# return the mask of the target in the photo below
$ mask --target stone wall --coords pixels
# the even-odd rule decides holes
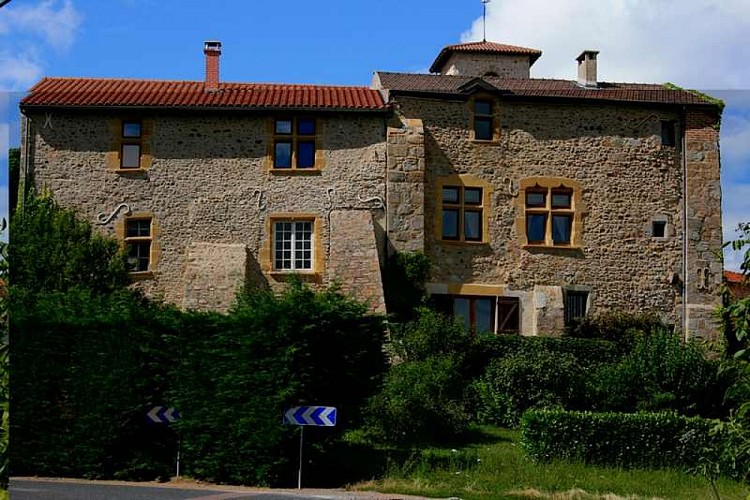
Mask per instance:
[[[530,56],[521,56],[494,54],[488,54],[465,52],[453,52],[442,66],[441,74],[447,75],[474,76],[480,77],[490,73],[502,78],[525,79],[530,78]]]
[[[207,273],[215,264],[205,260],[229,258],[231,270],[219,273],[225,283],[213,283],[216,288],[236,287],[236,245],[245,246],[250,257],[244,274],[257,286],[281,287],[286,276],[264,272],[261,248],[270,247],[269,218],[275,214],[312,213],[321,226],[315,228],[326,256],[330,249],[330,231],[326,214],[343,209],[371,209],[375,217],[376,230],[382,235],[385,221],[382,206],[372,199],[385,200],[385,119],[382,115],[346,114],[319,114],[319,144],[324,166],[319,172],[281,173],[268,170],[273,117],[247,113],[153,114],[135,117],[149,122],[151,129],[151,164],[146,172],[119,173],[108,169],[107,159],[112,155],[112,123],[131,116],[54,112],[49,120],[42,114],[31,116],[34,175],[37,186],[48,186],[62,205],[76,207],[84,217],[94,222],[99,214],[110,214],[119,203],[127,203],[132,211],[152,213],[159,225],[160,259],[152,277],[136,283],[150,294],[162,296],[170,302],[200,307],[204,304],[223,308],[231,294],[222,290],[220,304],[206,296]],[[324,284],[331,279],[325,269],[317,269],[313,281]],[[120,215],[102,227],[103,231],[113,234]],[[230,258],[219,248],[232,249]],[[187,276],[195,277],[192,286]]]
[[[661,146],[660,120],[679,120],[677,111],[631,106],[614,106],[499,103],[500,140],[489,142],[470,141],[471,113],[469,103],[426,100],[401,96],[399,100],[404,117],[421,117],[425,134],[425,250],[433,262],[433,283],[480,283],[504,285],[508,291],[541,291],[546,305],[557,296],[544,287],[582,287],[591,290],[590,312],[610,309],[656,311],[669,323],[682,326],[682,292],[679,281],[682,271],[682,172],[679,146]],[[518,186],[529,177],[551,177],[575,180],[582,188],[577,206],[585,206],[581,215],[581,243],[578,248],[543,248],[526,246],[516,219],[524,215]],[[486,243],[459,244],[438,241],[438,178],[457,174],[468,174],[491,184],[491,206],[486,209],[490,228]],[[523,334],[558,333],[561,328],[561,313],[540,312],[534,331]],[[651,221],[667,219],[670,230],[665,238],[654,238],[650,233]],[[705,228],[713,235],[721,231],[720,219],[712,218]],[[524,310],[540,310],[534,293],[534,303],[525,304]],[[709,240],[704,247],[718,250],[721,241]],[[715,298],[710,292],[703,297],[709,303]],[[709,136],[705,148],[716,142]],[[688,156],[696,145],[689,144]]]
[[[708,111],[688,110],[685,119],[686,171],[687,171],[686,190],[688,205],[686,224],[688,241],[685,284],[687,291],[686,318],[687,330],[707,339],[715,340],[717,329],[713,311],[719,304],[719,288],[722,282],[723,266],[717,255],[723,243],[721,220],[721,193],[718,136],[715,114]]]

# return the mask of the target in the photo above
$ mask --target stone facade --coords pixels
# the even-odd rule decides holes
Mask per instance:
[[[96,223],[100,214],[108,215],[125,202],[132,213],[151,214],[158,225],[159,262],[154,271],[135,283],[148,293],[188,307],[227,310],[241,281],[246,277],[253,286],[280,288],[289,274],[272,272],[269,251],[271,238],[269,222],[270,217],[304,214],[314,217],[318,268],[302,278],[313,283],[327,284],[336,279],[327,272],[331,251],[331,214],[366,210],[371,219],[369,237],[360,230],[357,236],[365,238],[368,251],[361,254],[363,269],[379,268],[375,231],[383,234],[384,210],[373,199],[385,200],[385,142],[383,138],[384,118],[346,114],[319,115],[319,150],[325,165],[317,172],[279,172],[269,170],[269,144],[273,115],[181,114],[146,114],[140,118],[151,123],[148,170],[135,172],[114,171],[107,168],[107,157],[112,155],[112,123],[133,115],[53,113],[46,115],[27,114],[26,125],[30,127],[33,176],[38,187],[48,187],[62,205],[76,207],[84,217]],[[113,235],[124,214],[119,213],[101,229]],[[378,295],[373,288],[361,298],[370,299]],[[374,303],[382,310],[382,288]],[[384,237],[377,239],[384,246]]]
[[[506,55],[471,53],[456,53],[449,56],[439,73],[446,75],[462,75],[483,76],[488,74],[503,78],[528,79],[530,75],[530,60],[528,55]]]
[[[538,80],[528,87],[529,68],[539,51],[517,55],[496,52],[504,46],[489,44],[495,52],[455,51],[447,56],[440,75],[375,74],[370,92],[386,101],[369,114],[356,102],[346,112],[317,109],[201,109],[127,108],[77,112],[60,105],[24,109],[25,136],[22,165],[38,187],[49,187],[62,205],[74,207],[106,232],[127,240],[124,224],[127,216],[152,219],[152,270],[137,274],[136,286],[187,308],[227,310],[241,284],[280,290],[293,274],[314,285],[340,284],[342,290],[368,302],[374,312],[385,312],[381,271],[394,251],[423,251],[434,264],[427,290],[437,298],[451,297],[457,314],[466,307],[489,315],[488,304],[495,308],[494,331],[512,330],[524,335],[559,335],[570,316],[609,310],[652,311],[687,334],[712,338],[716,330],[712,319],[722,272],[717,256],[722,244],[720,172],[717,125],[718,108],[686,92],[662,100],[659,92],[631,98],[645,86],[626,84],[608,100],[600,97],[620,85],[606,84],[585,90],[573,82]],[[316,125],[314,170],[273,169],[274,117],[313,117]],[[302,221],[312,229],[311,270],[281,273],[274,265],[274,227],[278,221]],[[134,119],[142,124],[140,169],[120,169],[121,122]],[[569,240],[557,245],[551,221],[543,239],[531,240],[528,224],[533,213],[569,221]],[[476,215],[476,234],[447,238],[444,225],[453,212],[461,229]],[[563,211],[529,205],[529,192],[551,200],[555,192],[565,200]],[[330,89],[289,87],[285,98],[319,91],[323,104]],[[489,128],[477,135],[477,119]],[[453,206],[442,198],[457,193]],[[533,86],[528,98],[518,97]]]

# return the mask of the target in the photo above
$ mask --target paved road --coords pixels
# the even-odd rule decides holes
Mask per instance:
[[[340,500],[354,500],[361,499],[378,500],[408,498],[400,495],[382,495],[364,492],[347,492],[336,490],[318,490],[313,492],[269,491],[254,491],[249,489],[217,488],[194,488],[174,486],[160,486],[104,482],[65,480],[52,480],[20,478],[11,478],[10,487],[11,500],[216,500],[233,499],[283,500],[335,499]]]

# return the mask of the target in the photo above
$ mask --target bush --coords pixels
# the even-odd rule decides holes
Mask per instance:
[[[566,328],[565,336],[579,338],[608,340],[616,343],[622,352],[629,352],[640,337],[650,334],[655,331],[664,331],[667,327],[658,315],[651,313],[637,313],[618,311],[606,311],[599,314],[583,317],[573,321],[571,325]]]
[[[315,292],[299,284],[293,284],[280,297],[266,291],[241,296],[237,306],[228,316],[206,313],[193,313],[178,345],[182,352],[173,399],[184,416],[176,427],[182,432],[186,474],[196,478],[238,484],[290,484],[295,476],[298,427],[280,425],[284,408],[305,405],[335,406],[338,410],[336,428],[306,428],[306,440],[323,448],[333,443],[342,433],[359,425],[361,406],[376,390],[387,367],[383,346],[385,336],[383,318],[367,314],[367,306],[350,299],[333,290]]]
[[[602,364],[613,363],[619,360],[621,356],[615,344],[609,341],[594,339],[562,338],[546,337],[527,337],[511,335],[488,335],[481,337],[471,345],[471,350],[467,362],[471,373],[475,376],[481,375],[489,364],[494,360],[515,355],[532,355],[541,351],[556,355],[571,355],[579,365],[587,369],[594,368]]]
[[[464,402],[465,380],[459,375],[460,367],[454,357],[431,357],[425,360],[405,362],[391,367],[381,391],[372,398],[367,408],[368,417],[366,432],[374,440],[405,445],[417,445],[454,439],[464,433],[468,428],[469,418]]]
[[[723,395],[729,384],[728,377],[719,375],[719,362],[707,359],[699,346],[694,343],[683,344],[676,335],[662,331],[657,331],[638,340],[632,352],[615,365],[603,366],[592,379],[591,385],[595,409],[606,411],[622,411],[627,412],[643,410],[648,411],[675,410],[684,415],[700,415],[706,417],[724,416],[727,412],[722,403]]]
[[[479,422],[512,427],[516,426],[523,412],[530,408],[580,408],[584,399],[584,370],[571,354],[556,354],[546,351],[535,351],[516,354],[491,362],[485,373],[473,386],[478,400],[477,414]]]
[[[393,324],[391,328],[391,339],[390,346],[393,356],[400,361],[423,361],[438,356],[453,356],[462,357],[471,351],[477,341],[475,337],[467,333],[461,324],[444,315],[427,308],[418,308],[416,320],[401,324]]]
[[[526,454],[534,460],[545,462],[558,459],[606,466],[656,468],[664,467],[693,468],[705,459],[706,450],[717,450],[716,440],[722,440],[720,436],[709,436],[715,421],[695,417],[689,418],[670,413],[606,413],[574,412],[558,410],[528,410],[521,419],[521,444]],[[721,463],[721,470],[730,477],[735,475],[731,463]],[[718,460],[718,450],[714,459]]]
[[[416,311],[419,307],[424,305],[426,297],[425,284],[429,277],[431,264],[428,257],[420,252],[398,252],[391,256],[386,267],[384,275],[384,291],[387,308],[394,321],[401,322],[414,319]]]

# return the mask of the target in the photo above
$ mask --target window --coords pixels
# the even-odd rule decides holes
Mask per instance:
[[[564,295],[564,320],[566,326],[570,325],[575,319],[584,317],[586,314],[588,297],[589,293],[586,291],[579,291],[565,290]]]
[[[437,294],[432,296],[432,300],[438,310],[460,320],[467,331],[474,333],[519,333],[520,317],[519,299],[514,297],[476,296],[452,295]]]
[[[478,187],[452,186],[448,185],[442,187],[442,239],[447,240],[480,242],[483,238],[483,189]]]
[[[137,169],[141,168],[141,149],[142,127],[140,121],[122,121],[120,161],[120,168],[125,169]]]
[[[127,251],[127,264],[130,272],[146,272],[151,270],[152,264],[152,257],[151,259],[153,237],[152,218],[129,218],[125,220],[125,243]]]
[[[572,241],[574,224],[576,214],[574,208],[574,190],[561,185],[557,187],[543,187],[538,184],[525,189],[524,194],[525,232],[527,244],[536,245],[563,246],[570,246]]]
[[[489,100],[484,100],[476,99],[473,104],[473,120],[474,140],[492,140],[494,131],[493,108],[493,103]]]
[[[666,229],[667,221],[652,221],[652,237],[662,238],[666,236]]]
[[[661,144],[664,146],[676,146],[676,132],[675,127],[676,123],[672,120],[661,120]]]
[[[277,271],[312,271],[314,267],[313,243],[314,227],[314,221],[310,220],[302,221],[278,220],[273,222],[274,240],[273,269]]]
[[[296,117],[292,118],[283,118],[274,120],[273,163],[273,169],[279,170],[312,169],[316,168],[316,132],[317,126],[315,118],[307,117]]]

